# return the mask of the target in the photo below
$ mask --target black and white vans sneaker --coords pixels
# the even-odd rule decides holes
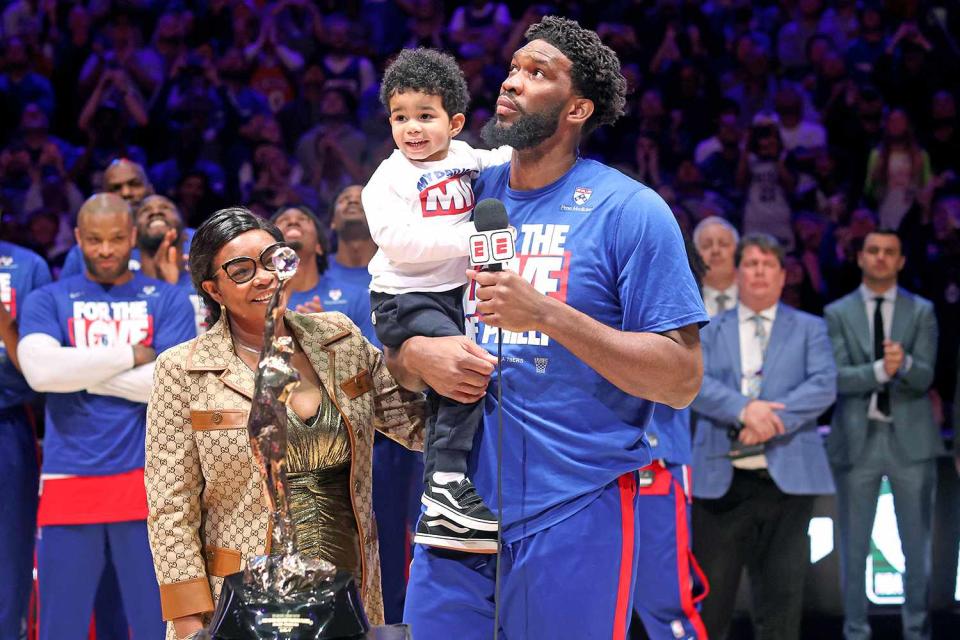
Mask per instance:
[[[451,521],[437,511],[428,508],[425,513],[421,514],[414,539],[415,543],[432,547],[481,554],[495,554],[497,550],[497,532],[480,531],[459,525]]]
[[[438,512],[449,520],[456,524],[476,531],[497,532],[497,520],[495,515],[487,508],[472,482],[467,477],[459,481],[442,484],[437,483],[431,479],[427,484],[421,499],[422,503],[428,507],[428,512],[434,511]]]

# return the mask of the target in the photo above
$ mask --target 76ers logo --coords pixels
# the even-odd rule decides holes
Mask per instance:
[[[76,301],[73,305],[73,317],[68,318],[68,332],[72,346],[81,347],[92,347],[140,344],[151,345],[154,331],[152,317],[149,313],[147,302],[142,301],[102,302],[88,302]]]
[[[429,217],[465,214],[472,210],[474,203],[474,196],[472,188],[465,178],[469,173],[465,171],[455,174],[440,182],[424,188],[420,193],[421,210],[423,217]]]
[[[14,319],[17,317],[16,292],[12,285],[12,278],[10,273],[0,273],[0,302],[7,310]]]

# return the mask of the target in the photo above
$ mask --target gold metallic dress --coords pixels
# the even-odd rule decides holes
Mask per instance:
[[[349,476],[351,460],[350,440],[339,413],[325,392],[316,416],[305,422],[288,406],[288,432],[287,471],[291,514],[294,521],[299,552],[329,561],[340,569],[351,571],[359,579],[361,567],[359,537],[349,487]]]

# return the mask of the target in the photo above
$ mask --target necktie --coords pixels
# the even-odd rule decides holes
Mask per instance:
[[[730,299],[730,296],[722,292],[716,296],[717,314],[718,315],[724,312],[727,308],[727,303]]]
[[[882,313],[882,305],[884,301],[884,297],[875,297],[875,308],[873,321],[874,335],[874,358],[881,361],[884,357],[884,341],[885,337]],[[887,385],[884,385],[877,393],[877,408],[883,415],[890,415],[890,400],[889,391]]]
[[[755,323],[755,337],[761,353],[761,367],[756,373],[752,374],[748,382],[748,395],[752,398],[757,398],[760,394],[762,379],[762,363],[765,356],[765,351],[767,346],[768,336],[764,322],[764,318],[757,313],[750,318]]]

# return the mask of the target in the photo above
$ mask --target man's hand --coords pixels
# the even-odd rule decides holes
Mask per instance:
[[[414,337],[404,342],[398,353],[402,365],[440,395],[464,403],[476,402],[485,395],[490,376],[496,368],[496,358],[464,336],[434,338]]]
[[[520,332],[540,329],[546,313],[547,298],[516,273],[511,271],[479,271],[468,269],[466,273],[468,278],[476,281],[477,310],[485,324],[515,332]]]
[[[890,378],[894,377],[902,365],[905,357],[902,345],[887,338],[883,343],[884,350],[883,365],[886,373]]]
[[[301,314],[320,313],[325,311],[319,296],[315,296],[311,299],[302,304],[298,305],[295,309],[296,312]]]
[[[152,348],[139,343],[132,346],[134,357],[134,367],[140,366],[151,362],[155,360],[157,355],[155,350]]]
[[[781,418],[774,411],[786,408],[782,403],[759,400],[753,400],[746,405],[743,415],[743,428],[740,432],[739,441],[746,445],[756,444],[767,441],[786,432]]]
[[[175,286],[179,280],[180,274],[180,261],[178,249],[174,244],[177,234],[176,229],[170,229],[166,233],[155,254],[155,265],[157,270],[157,274],[164,281]]]

